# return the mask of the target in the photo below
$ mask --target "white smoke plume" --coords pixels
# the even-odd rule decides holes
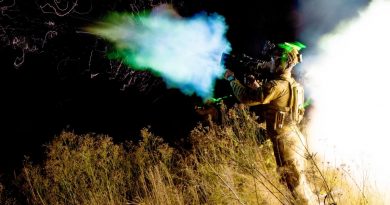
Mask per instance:
[[[374,0],[366,8],[359,11],[357,16],[347,21],[343,21],[331,32],[319,38],[317,51],[307,55],[306,60],[302,66],[306,73],[306,85],[314,102],[314,107],[310,129],[311,135],[312,148],[330,162],[338,165],[343,163],[351,167],[353,174],[358,183],[369,182],[383,193],[389,193],[390,183],[390,164],[388,160],[390,153],[390,78],[389,50],[390,46],[390,0]],[[390,199],[386,199],[388,205]]]

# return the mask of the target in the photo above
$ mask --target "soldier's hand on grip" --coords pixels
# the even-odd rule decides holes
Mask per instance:
[[[228,69],[226,69],[226,71],[224,75],[224,78],[229,81],[233,80],[234,78],[234,72]]]

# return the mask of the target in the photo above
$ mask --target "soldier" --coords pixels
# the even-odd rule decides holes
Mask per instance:
[[[234,94],[239,101],[249,106],[262,105],[265,109],[265,116],[267,136],[272,140],[275,158],[281,178],[286,184],[293,196],[296,204],[308,204],[313,203],[313,193],[306,182],[306,178],[303,173],[305,160],[304,156],[306,151],[305,141],[297,126],[303,116],[303,89],[294,79],[291,75],[292,68],[300,62],[301,57],[298,51],[300,48],[290,43],[285,43],[278,46],[279,53],[272,58],[272,64],[269,69],[273,75],[272,79],[261,84],[256,84],[250,88],[242,84],[235,78],[233,71],[227,70],[225,74],[225,79],[229,81]]]

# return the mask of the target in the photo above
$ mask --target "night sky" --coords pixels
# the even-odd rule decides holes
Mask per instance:
[[[20,0],[5,0],[0,2],[0,79],[1,111],[0,173],[7,172],[21,166],[24,155],[31,156],[33,160],[39,160],[44,153],[43,144],[48,143],[55,136],[65,130],[81,134],[86,133],[108,134],[118,141],[136,139],[141,128],[150,126],[151,131],[173,143],[177,140],[186,136],[199,120],[193,110],[194,105],[200,102],[200,98],[185,96],[177,89],[167,89],[163,81],[147,72],[134,71],[117,62],[108,60],[105,54],[110,44],[102,39],[82,32],[82,28],[100,19],[110,11],[128,12],[150,8],[161,1],[134,1],[129,0],[105,1],[92,0],[88,1],[68,0],[58,1],[60,5],[54,6],[55,1],[43,0],[30,1]],[[171,2],[181,16],[188,17],[200,12],[217,13],[225,17],[229,27],[227,37],[234,51],[257,57],[265,39],[277,42],[298,40],[296,34],[299,23],[295,10],[297,5],[293,1],[277,0],[269,1],[184,0]],[[215,97],[229,94],[228,85],[223,81],[217,81]],[[57,13],[53,12],[53,8],[57,8]],[[79,3],[73,8],[74,3]]]

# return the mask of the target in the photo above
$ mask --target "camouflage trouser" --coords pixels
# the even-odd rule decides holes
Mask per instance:
[[[270,137],[273,144],[274,153],[276,162],[278,166],[278,170],[281,175],[281,179],[287,184],[287,186],[293,195],[296,201],[300,201],[296,204],[309,204],[313,195],[311,191],[306,182],[306,178],[304,174],[305,164],[306,159],[305,158],[306,148],[305,141],[302,135],[297,128],[293,127],[286,126],[281,130],[275,131],[270,133]]]

